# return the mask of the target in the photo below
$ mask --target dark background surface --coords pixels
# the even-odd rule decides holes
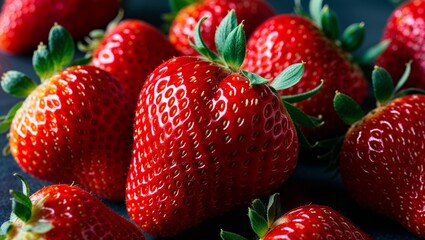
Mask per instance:
[[[418,239],[406,231],[397,224],[363,209],[354,203],[347,195],[338,177],[332,179],[333,173],[325,171],[325,165],[314,162],[313,157],[306,155],[302,155],[295,172],[280,190],[284,211],[300,205],[311,203],[328,205],[341,212],[366,232],[376,239]],[[366,37],[364,45],[356,54],[377,43],[381,36],[386,20],[394,7],[388,0],[325,0],[324,2],[337,12],[340,20],[340,25],[344,28],[354,22],[364,21],[366,25]],[[219,230],[223,229],[237,232],[251,238],[252,234],[248,229],[247,208],[243,207],[223,216],[212,219],[172,239],[219,239]],[[16,172],[21,173],[29,180],[32,192],[51,183],[38,181],[22,172],[11,156],[0,158],[0,224],[9,218],[11,204],[10,200],[9,189],[20,189],[20,183],[12,174]],[[154,1],[128,0],[124,1],[125,17],[141,19],[151,23],[156,26],[161,26],[161,14],[168,11],[168,1],[164,0]],[[31,56],[9,56],[0,53],[0,72],[10,69],[22,71],[35,78],[35,74],[31,66]],[[271,4],[275,6],[278,13],[290,13],[293,9],[293,0],[270,0]],[[0,115],[5,115],[10,108],[17,99],[7,96],[0,90]],[[104,202],[122,216],[127,217],[126,210],[123,202]],[[5,146],[7,140],[5,136],[0,135],[0,146]],[[302,3],[307,4],[306,0]]]

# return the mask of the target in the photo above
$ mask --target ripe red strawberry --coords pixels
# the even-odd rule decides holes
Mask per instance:
[[[92,240],[103,239],[114,239],[118,240],[137,239],[143,240],[144,238],[141,231],[138,227],[110,209],[94,196],[78,187],[61,184],[44,187],[30,196],[29,195],[29,189],[25,186],[23,192],[12,191],[13,200],[13,213],[11,219],[2,225],[3,233],[0,233],[0,237],[4,237],[7,239],[37,239],[54,240],[59,239],[63,240],[80,239]]]
[[[73,44],[71,37],[61,26],[56,26],[51,30],[49,49],[41,45],[34,55],[35,69],[43,81],[37,87],[36,83],[22,73],[10,71],[4,75],[1,83],[4,90],[13,95],[27,98],[13,109],[0,128],[6,131],[11,121],[9,136],[10,150],[13,156],[22,169],[37,178],[48,181],[60,183],[78,183],[99,196],[116,200],[124,199],[126,177],[131,155],[133,114],[131,110],[129,100],[123,89],[114,77],[104,70],[91,66],[79,66],[71,67],[61,70],[68,62],[72,58]]]
[[[288,113],[293,112],[294,107],[288,103],[282,104],[280,98],[269,86],[265,85],[267,81],[259,76],[239,69],[245,54],[245,38],[241,25],[237,26],[234,11],[231,11],[217,29],[217,33],[227,37],[217,47],[222,55],[218,56],[205,46],[200,35],[200,27],[202,20],[198,23],[195,35],[196,48],[206,57],[185,56],[172,59],[164,63],[152,72],[141,91],[135,117],[133,155],[128,178],[126,203],[130,217],[144,230],[156,236],[170,236],[181,232],[207,219],[249,202],[254,197],[267,194],[279,187],[294,170],[298,156],[298,138],[295,127]],[[303,64],[296,64],[287,69],[271,88],[279,89],[294,84],[301,78]]]
[[[348,219],[344,216],[330,207],[312,204],[298,207],[282,215],[280,210],[277,194],[271,196],[267,207],[258,199],[254,200],[253,205],[248,214],[250,219],[252,228],[259,239],[267,240],[286,239],[329,239],[342,240],[351,239],[355,240],[368,239],[372,239],[357,227]],[[221,236],[223,240],[248,240],[239,235],[230,232],[222,231]]]
[[[324,84],[322,90],[315,96],[295,105],[310,115],[323,117],[324,125],[315,129],[303,129],[306,136],[312,140],[325,138],[336,135],[344,130],[345,125],[339,120],[333,109],[332,98],[336,90],[346,93],[360,103],[364,100],[367,90],[366,80],[360,68],[352,62],[352,58],[349,52],[355,50],[362,42],[364,31],[363,24],[354,24],[348,27],[345,31],[340,42],[343,44],[337,44],[338,28],[334,14],[328,7],[310,10],[313,16],[318,15],[319,20],[313,21],[305,17],[291,14],[282,14],[268,20],[258,27],[251,36],[247,44],[247,56],[242,68],[258,74],[267,79],[273,79],[285,68],[295,62],[305,61],[305,73],[300,83],[293,87],[279,92],[283,96],[311,90],[323,80]]]
[[[174,0],[172,7],[176,14],[175,18],[172,22],[169,32],[169,38],[172,44],[184,55],[199,55],[190,45],[188,39],[192,37],[197,22],[203,17],[207,16],[208,18],[205,22],[201,31],[203,39],[208,47],[216,52],[215,43],[215,31],[219,24],[231,9],[235,10],[237,17],[241,22],[243,21],[245,31],[247,36],[250,36],[254,29],[264,21],[269,18],[275,15],[273,8],[264,0],[202,0],[192,1],[193,3],[186,6],[182,2],[181,0]],[[183,2],[188,2],[187,0],[183,0]]]
[[[409,79],[406,83],[406,87],[413,87],[425,89],[425,47],[425,17],[424,9],[425,7],[425,1],[421,0],[411,0],[401,5],[392,13],[387,22],[383,35],[383,39],[387,39],[391,41],[389,47],[377,58],[376,65],[383,67],[391,74],[394,79],[398,79],[402,76],[404,69],[403,64],[409,61],[412,61],[412,70]]]
[[[62,25],[70,31],[73,37],[78,38],[82,38],[90,31],[96,28],[102,28],[115,17],[120,6],[120,0],[74,0],[70,1],[48,0],[5,0],[0,15],[0,50],[6,52],[14,54],[30,53],[40,42],[45,41],[50,29],[55,22]]]
[[[163,62],[179,54],[175,48],[161,32],[152,26],[140,20],[127,19],[108,29],[105,36],[97,40],[98,45],[94,47],[92,54],[92,60],[91,65],[101,68],[109,72],[116,77],[130,97],[130,101],[135,107],[139,93],[148,75],[159,65]]]
[[[336,110],[345,121],[352,125],[345,136],[339,158],[340,172],[346,188],[356,201],[361,205],[397,221],[410,231],[425,238],[425,216],[422,211],[425,207],[423,180],[425,165],[425,96],[416,94],[404,96],[407,92],[396,93],[401,88],[401,83],[394,89],[392,79],[387,71],[377,66],[372,76],[375,94],[379,103],[378,107],[370,112],[364,118],[359,106],[347,104],[353,101],[342,94],[336,94],[335,99]],[[406,82],[407,77],[406,73],[400,83]]]

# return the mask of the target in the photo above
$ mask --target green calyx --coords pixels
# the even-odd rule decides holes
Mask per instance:
[[[282,212],[280,204],[279,195],[278,193],[271,195],[268,202],[266,206],[260,199],[256,199],[252,202],[252,206],[248,210],[248,216],[250,220],[251,227],[255,234],[257,235],[259,239],[262,239],[272,230],[274,222],[282,216]],[[240,235],[222,230],[220,235],[223,240],[246,240],[248,239]]]
[[[162,28],[163,28],[165,33],[168,32],[169,28],[171,24],[174,20],[177,14],[184,8],[195,3],[200,2],[200,0],[169,0],[169,4],[170,12],[162,15],[162,19],[164,20],[165,24]]]
[[[22,231],[30,233],[36,233],[41,234],[50,231],[53,227],[52,223],[33,221],[32,217],[33,217],[34,210],[40,207],[39,205],[43,204],[46,198],[42,199],[34,205],[31,201],[29,197],[30,191],[28,184],[24,177],[16,173],[15,172],[14,176],[18,177],[22,184],[22,192],[11,190],[10,192],[12,196],[12,211],[10,219],[1,225],[0,235],[0,239],[5,239],[8,233],[12,230],[14,222],[18,221],[18,219],[24,223],[22,227]]]

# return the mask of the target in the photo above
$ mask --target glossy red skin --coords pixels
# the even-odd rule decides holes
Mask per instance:
[[[302,128],[308,138],[313,140],[322,139],[341,134],[347,127],[338,117],[333,108],[333,97],[336,90],[351,96],[357,103],[362,103],[366,95],[367,89],[367,83],[360,68],[350,62],[350,56],[333,42],[327,39],[319,29],[309,20],[299,16],[286,14],[282,14],[268,20],[258,27],[247,42],[247,55],[242,68],[260,75],[268,79],[273,79],[291,64],[305,62],[305,71],[303,77],[299,83],[291,88],[279,91],[283,95],[294,95],[314,89],[324,80],[323,88],[314,96],[295,105],[311,116],[322,116],[325,123],[320,127],[314,129]]]
[[[107,72],[92,66],[80,66],[66,69],[40,85],[29,95],[15,116],[11,125],[9,141],[12,155],[23,170],[39,179],[56,183],[75,183],[80,184],[90,191],[102,197],[114,200],[123,200],[125,195],[125,183],[131,156],[133,114],[126,94],[115,78]]]
[[[37,235],[41,238],[47,240],[54,240],[59,239],[63,240],[80,239],[92,240],[105,239],[128,240],[126,239],[143,240],[144,236],[138,227],[110,209],[98,199],[92,195],[78,187],[60,184],[45,187],[30,196],[31,202],[35,205],[47,196],[43,204],[35,211],[30,221],[33,222],[47,222],[52,224],[53,228],[45,234]],[[7,235],[11,237],[21,230],[22,221],[18,220],[14,222],[12,230]]]
[[[65,27],[71,34],[75,38],[80,39],[88,34],[89,31],[98,28],[103,28],[116,16],[121,5],[120,0],[69,0],[65,1],[49,0],[5,0],[0,15],[0,50],[12,54],[19,54],[28,53],[36,49],[37,45],[41,42],[47,42],[48,34],[55,22]]]
[[[368,115],[360,122],[352,126],[346,136],[340,155],[340,170],[343,181],[350,194],[363,206],[396,220],[412,232],[425,238],[425,218],[423,211],[425,204],[425,190],[423,180],[425,172],[425,95],[412,95],[397,99],[385,106],[377,109]]]
[[[405,69],[405,65],[407,62],[412,61],[412,69],[408,80],[404,86],[405,88],[412,87],[425,89],[425,32],[425,1],[421,0],[416,0],[412,1],[408,1],[396,8],[387,21],[383,35],[383,39],[390,39],[391,41],[387,49],[377,58],[376,65],[383,67],[390,73],[396,82],[400,79]]]
[[[262,239],[265,240],[292,239],[304,240],[321,239],[348,240],[346,239],[357,240],[366,240],[373,239],[370,237],[357,227],[348,219],[338,212],[327,206],[315,205],[306,205],[294,209],[287,213],[277,220],[278,224]]]
[[[254,30],[258,26],[267,19],[275,15],[275,12],[271,6],[265,0],[202,0],[180,10],[172,23],[169,33],[169,38],[172,44],[184,55],[199,55],[190,45],[188,41],[189,37],[193,38],[193,33],[196,25],[202,17],[207,16],[208,18],[202,23],[201,34],[204,41],[209,48],[216,51],[215,40],[215,31],[221,21],[231,9],[234,9],[239,23],[243,21],[244,29],[246,36],[249,37]]]
[[[139,93],[148,75],[158,66],[165,61],[179,54],[175,48],[161,32],[152,26],[140,20],[135,20],[131,19],[122,21],[116,26],[109,30],[106,35],[92,53],[93,57],[91,64],[112,73],[119,81],[129,96],[132,104],[136,106]]]
[[[210,218],[242,205],[249,205],[253,198],[269,194],[280,186],[294,170],[298,155],[298,141],[295,128],[279,98],[266,85],[255,85],[251,87],[247,79],[240,75],[231,73],[225,68],[197,57],[186,56],[170,60],[157,68],[152,74],[142,89],[136,114],[132,162],[128,177],[126,202],[129,215],[143,230],[157,236],[171,236],[179,233]]]

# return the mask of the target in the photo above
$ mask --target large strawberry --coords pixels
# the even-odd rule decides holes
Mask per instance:
[[[293,113],[292,117],[313,125],[317,120],[302,114],[290,104],[284,101],[285,106],[275,91],[295,84],[301,77],[304,64],[296,64],[286,69],[272,87],[266,86],[267,81],[259,76],[239,69],[245,54],[245,38],[241,24],[237,26],[235,14],[232,10],[219,26],[217,34],[228,38],[218,38],[217,48],[222,55],[218,56],[205,46],[200,33],[201,20],[197,25],[194,46],[204,57],[187,56],[174,58],[164,63],[152,72],[141,91],[135,117],[133,156],[128,178],[126,203],[130,217],[146,231],[154,235],[165,236],[174,235],[207,219],[249,202],[254,197],[267,194],[279,187],[293,171],[297,162],[299,141],[295,127],[288,113]],[[295,96],[303,98],[312,94]]]
[[[132,104],[136,106],[139,93],[148,75],[159,65],[163,62],[179,54],[175,48],[161,32],[149,24],[140,20],[131,19],[127,19],[116,24],[107,29],[106,35],[104,35],[97,30],[93,31],[94,38],[90,40],[89,48],[83,50],[91,51],[92,58],[91,65],[101,68],[109,72],[117,78],[129,96]]]
[[[316,239],[324,239],[347,240],[345,239],[359,240],[372,239],[357,227],[348,219],[344,216],[330,207],[312,204],[298,207],[284,214],[281,213],[280,204],[278,194],[274,194],[270,198],[267,206],[258,199],[254,200],[248,214],[251,224],[253,230],[259,239],[266,240],[289,239],[299,239],[303,240]],[[223,240],[247,240],[246,238],[234,233],[222,231],[221,236]]]
[[[64,183],[76,183],[103,197],[116,200],[124,199],[126,177],[131,156],[133,114],[129,100],[123,89],[115,78],[107,72],[92,66],[75,66],[61,70],[72,58],[74,47],[71,36],[63,27],[56,25],[50,32],[48,49],[45,45],[40,45],[33,58],[33,63],[36,71],[41,78],[41,84],[37,86],[35,82],[24,74],[16,71],[10,71],[4,74],[1,84],[5,91],[15,96],[26,97],[25,101],[17,104],[0,125],[0,130],[6,131],[11,123],[9,135],[10,150],[13,156],[22,169],[37,178],[53,182]]]
[[[352,62],[352,57],[349,52],[353,51],[359,47],[363,39],[364,33],[364,27],[362,23],[350,25],[343,33],[339,40],[338,24],[335,13],[326,6],[322,8],[321,1],[312,0],[310,5],[311,19],[304,16],[289,14],[282,14],[268,20],[258,27],[247,42],[247,56],[242,68],[258,74],[267,79],[273,79],[285,68],[295,62],[305,61],[305,74],[298,85],[278,92],[283,95],[289,95],[312,89],[323,80],[324,82],[323,89],[315,96],[305,101],[296,104],[296,106],[313,116],[323,116],[324,125],[315,129],[304,129],[308,139],[320,139],[335,135],[344,130],[345,126],[338,118],[332,107],[332,97],[336,90],[346,93],[360,103],[365,99],[367,88],[367,83],[360,68]]]
[[[50,29],[55,22],[62,25],[70,31],[73,37],[77,38],[81,38],[87,34],[91,30],[104,27],[118,12],[120,5],[120,0],[74,0],[70,1],[50,0],[5,0],[0,15],[0,50],[14,54],[18,54],[27,53],[35,49],[40,42],[45,41]]]
[[[388,72],[382,68],[376,67],[372,74],[372,78],[375,95],[378,101],[378,107],[363,117],[361,109],[352,99],[340,93],[335,95],[335,109],[345,122],[352,125],[345,136],[339,156],[340,173],[345,186],[354,199],[361,205],[395,220],[412,232],[425,238],[425,216],[423,212],[425,205],[425,190],[423,180],[425,173],[425,96],[416,94],[406,95],[408,91],[396,92],[407,78],[408,74],[404,74],[398,85],[394,88],[392,79]],[[425,91],[416,90],[424,95]]]
[[[35,239],[54,240],[59,239],[64,240],[79,239],[92,240],[105,239],[126,240],[130,239],[139,240],[143,240],[144,236],[138,227],[110,209],[94,196],[78,187],[68,185],[60,184],[48,186],[41,189],[29,196],[29,188],[25,179],[18,175],[21,179],[23,183],[23,191],[19,192],[14,190],[10,191],[13,197],[12,212],[12,218],[8,221],[3,223],[0,234],[0,239]]]
[[[245,31],[247,36],[250,36],[254,29],[264,21],[269,18],[275,15],[273,8],[264,0],[178,0],[171,0],[171,8],[176,14],[169,30],[169,38],[171,42],[182,54],[189,55],[199,55],[190,45],[188,39],[193,37],[193,31],[198,21],[203,17],[207,16],[208,18],[205,22],[201,31],[204,40],[207,46],[215,51],[216,49],[214,43],[215,31],[219,24],[231,9],[235,10],[237,17],[241,22],[243,21]]]
[[[387,49],[377,59],[376,64],[386,69],[391,74],[394,79],[399,79],[402,75],[404,71],[403,65],[405,62],[412,61],[412,71],[408,81],[406,83],[406,87],[413,87],[425,89],[425,47],[425,14],[424,10],[425,6],[425,1],[421,0],[412,0],[400,5],[391,15],[387,21],[383,35],[383,39],[389,39],[391,42]]]

